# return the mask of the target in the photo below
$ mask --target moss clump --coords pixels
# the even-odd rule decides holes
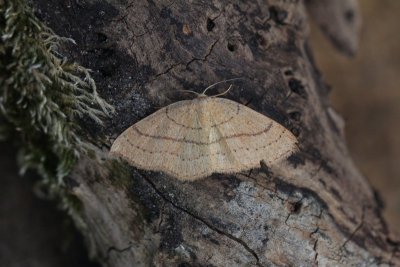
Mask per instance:
[[[65,42],[74,42],[70,39],[60,37],[35,17],[34,13],[25,0],[0,0],[0,136],[15,136],[20,145],[19,161],[22,174],[28,169],[34,169],[43,177],[42,183],[49,194],[62,192],[64,187],[63,179],[70,171],[80,155],[88,150],[88,142],[83,138],[84,132],[78,120],[83,117],[89,117],[99,124],[103,124],[101,119],[113,112],[113,108],[97,95],[95,84],[88,70],[78,64],[70,62],[60,53],[60,46]]]

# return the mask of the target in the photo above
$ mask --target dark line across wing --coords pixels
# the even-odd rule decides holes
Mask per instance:
[[[203,142],[191,140],[187,140],[184,138],[176,138],[167,136],[153,135],[148,134],[144,133],[138,129],[134,124],[131,128],[138,133],[140,135],[151,138],[156,139],[161,139],[178,142],[195,144],[198,145],[208,145],[212,144],[217,143],[222,140],[224,140],[245,136],[256,136],[268,132],[272,126],[273,122],[270,122],[270,123],[265,129],[255,133],[247,133],[235,134],[230,136],[222,137],[212,142]]]
[[[130,141],[130,139],[125,136],[125,139],[128,144],[133,148],[135,148],[145,153],[152,154],[159,154],[163,155],[165,154],[178,157],[182,161],[190,161],[197,160],[204,157],[211,157],[217,155],[227,156],[227,154],[220,151],[216,152],[217,153],[205,154],[201,154],[195,157],[187,158],[182,158],[182,155],[180,153],[172,152],[167,150],[161,151],[154,150],[150,150],[135,144]],[[272,144],[277,142],[281,137],[283,133],[283,131],[277,138],[264,145],[254,149],[256,151],[262,150],[267,148],[268,147]],[[249,150],[249,148],[245,147],[240,147],[233,150],[235,153],[242,150]],[[271,162],[275,161],[277,159],[282,155],[278,154]],[[288,150],[281,154],[283,154],[287,153],[291,151],[291,149]]]

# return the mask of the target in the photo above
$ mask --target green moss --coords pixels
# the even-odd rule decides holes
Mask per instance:
[[[25,0],[14,0],[0,2],[0,138],[13,137],[18,141],[20,149],[18,159],[20,166],[21,173],[25,173],[29,169],[36,170],[43,178],[41,184],[50,195],[67,197],[63,178],[69,173],[79,157],[88,151],[88,141],[84,137],[84,131],[78,121],[81,117],[88,117],[101,125],[103,118],[113,112],[113,108],[98,96],[95,84],[88,70],[76,63],[71,62],[60,54],[60,46],[66,42],[73,42],[73,40],[58,36],[50,29],[35,17],[34,13]]]

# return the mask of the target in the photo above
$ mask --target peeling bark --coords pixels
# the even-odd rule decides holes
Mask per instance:
[[[399,243],[393,240],[382,217],[373,191],[351,161],[343,138],[343,122],[328,104],[328,90],[315,66],[308,44],[308,18],[303,1],[289,0],[237,3],[225,1],[168,2],[162,1],[56,1],[34,0],[39,14],[58,34],[74,38],[79,46],[67,48],[65,52],[94,71],[94,77],[103,96],[116,107],[117,113],[102,130],[86,121],[88,133],[93,134],[95,159],[83,158],[70,176],[70,190],[82,203],[81,218],[84,223],[81,227],[93,256],[105,266],[371,266],[400,266]],[[261,165],[258,169],[233,175],[216,175],[194,182],[181,182],[162,173],[143,171],[109,158],[108,151],[113,139],[126,128],[161,107],[188,97],[175,91],[188,89],[198,91],[217,81],[243,76],[226,97],[247,105],[284,125],[298,137],[300,151],[278,166]]]

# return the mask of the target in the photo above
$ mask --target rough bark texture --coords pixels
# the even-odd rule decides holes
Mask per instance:
[[[309,23],[304,2],[295,0],[232,2],[222,0],[185,2],[108,0],[110,1],[56,1],[34,0],[39,16],[60,35],[71,37],[77,41],[77,47],[68,47],[66,51],[82,64],[94,70],[94,76],[102,95],[116,107],[117,112],[104,130],[88,123],[87,128],[96,139],[96,157],[82,159],[68,180],[71,190],[82,203],[81,218],[85,222],[80,224],[92,253],[104,266],[314,266],[400,266],[398,244],[392,238],[380,214],[380,206],[373,191],[352,163],[344,141],[342,120],[330,107],[327,99],[329,90],[322,80],[314,64],[307,40]],[[112,140],[127,127],[161,107],[187,97],[175,91],[188,89],[198,91],[215,82],[234,77],[244,77],[226,97],[244,104],[274,119],[292,131],[298,138],[301,151],[291,157],[280,166],[262,166],[258,169],[233,175],[216,175],[194,182],[180,182],[161,173],[141,171],[109,158],[108,151]]]

